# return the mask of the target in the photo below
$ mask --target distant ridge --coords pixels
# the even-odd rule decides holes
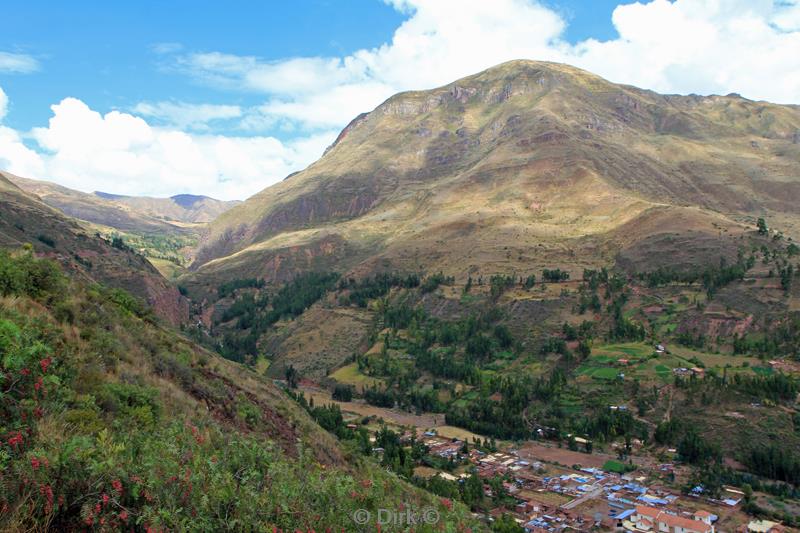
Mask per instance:
[[[185,209],[190,209],[197,203],[203,201],[222,202],[213,198],[203,195],[183,194],[179,194],[164,198],[154,197],[141,197],[103,192],[104,191],[94,191],[93,194],[101,198],[109,200],[127,200],[139,198],[147,198],[153,200],[165,200],[170,199]],[[238,201],[233,201],[233,203],[238,203]]]
[[[141,298],[153,307],[155,312],[171,323],[176,325],[188,319],[188,302],[177,289],[166,281],[146,258],[125,247],[115,246],[94,234],[76,220],[48,205],[37,196],[26,191],[20,184],[32,185],[19,177],[0,171],[0,248],[16,249],[29,243],[36,253],[55,259],[79,278],[88,279],[124,289]]]
[[[111,200],[115,200],[120,199],[127,198],[127,196],[103,192],[101,191],[94,191],[94,193],[93,194],[101,198]]]
[[[186,223],[207,223],[234,206],[238,205],[241,201],[222,201],[204,195],[180,194],[165,198],[129,196],[97,191],[93,194],[100,198],[126,206],[153,217],[164,220]]]
[[[173,223],[201,224],[209,222],[232,207],[239,204],[239,201],[223,201],[200,195],[182,194],[167,198],[138,197],[98,191],[86,193],[70,189],[49,181],[32,180],[5,173],[8,179],[27,192],[37,195],[42,201],[72,217],[115,228],[124,231],[134,231],[146,233],[154,233],[183,231]]]
[[[170,196],[170,198],[176,203],[185,209],[189,209],[193,208],[195,204],[206,200],[217,201],[212,198],[203,195],[181,194]]]

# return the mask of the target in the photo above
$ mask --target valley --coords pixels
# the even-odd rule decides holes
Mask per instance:
[[[0,174],[24,191],[38,198],[45,204],[81,221],[89,231],[119,246],[126,246],[145,256],[166,279],[176,279],[193,260],[193,254],[206,225],[220,214],[239,203],[235,201],[219,201],[205,196],[179,195],[169,198],[130,197],[100,192],[89,194],[66,188],[51,182],[33,180],[1,172]]]
[[[74,528],[106,523],[173,531],[202,518],[205,530],[332,527],[352,531],[354,511],[391,506],[435,510],[442,520],[414,531],[644,531],[658,523],[680,531],[731,532],[773,521],[782,532],[800,529],[800,143],[800,108],[729,96],[665,95],[611,82],[566,64],[514,60],[432,90],[401,93],[354,119],[318,161],[240,203],[186,195],[160,199],[84,193],[3,173],[0,179],[0,337],[5,394],[16,394],[0,428],[7,443],[0,456],[0,526]],[[78,455],[94,472],[84,481],[77,468],[65,482],[37,463],[66,465]],[[39,396],[42,384],[59,392]]]

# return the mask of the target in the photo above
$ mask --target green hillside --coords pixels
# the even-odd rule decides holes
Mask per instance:
[[[56,530],[187,530],[198,531],[332,528],[352,530],[352,512],[363,509],[414,507],[437,509],[445,529],[454,531],[467,520],[464,509],[414,489],[369,461],[343,449],[333,436],[320,429],[299,405],[266,380],[201,348],[157,324],[150,310],[122,291],[71,280],[52,262],[34,258],[29,251],[0,254],[0,436],[0,528],[5,531]]]

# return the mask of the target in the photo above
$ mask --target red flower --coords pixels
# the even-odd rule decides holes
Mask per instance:
[[[113,480],[112,482],[112,486],[117,493],[121,494],[123,490],[123,486],[121,482],[118,480]]]
[[[119,519],[123,521],[124,522],[126,522],[128,518],[128,512],[123,510],[120,514],[119,512]]]
[[[40,486],[40,494],[44,496],[47,502],[46,507],[46,513],[51,513],[53,506],[53,498],[54,500],[52,488],[50,485],[45,484]]]
[[[8,439],[8,444],[13,447],[15,447],[23,442],[23,437],[20,432],[17,432],[17,434]]]
[[[43,378],[40,376],[37,380],[34,385],[35,390],[38,391],[42,388],[43,382]]]
[[[448,509],[448,510],[452,510],[452,507],[453,505],[451,500],[447,498],[442,498],[441,501],[442,505]]]
[[[40,366],[42,370],[43,373],[46,373],[48,369],[52,362],[51,358],[47,356],[47,358],[41,360],[40,362]]]
[[[102,500],[104,505],[108,504],[110,500],[110,496],[104,493],[105,494],[102,494]]]
[[[205,440],[202,434],[201,435],[199,430],[196,426],[186,423],[189,428],[193,436],[198,444],[202,444]]]
[[[30,371],[28,368],[24,368],[20,370],[21,375],[26,376],[30,375],[31,372]]]
[[[37,470],[40,466],[41,464],[38,458],[34,456],[32,456],[30,462],[31,460],[31,465],[34,470]]]

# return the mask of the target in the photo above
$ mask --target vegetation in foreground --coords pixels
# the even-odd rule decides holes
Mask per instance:
[[[148,310],[129,294],[95,285],[84,287],[67,279],[56,265],[26,252],[0,255],[0,395],[0,530],[109,530],[130,529],[139,531],[252,529],[266,531],[316,528],[353,529],[352,513],[357,509],[432,507],[440,511],[445,530],[458,530],[466,525],[464,508],[417,491],[363,459],[350,460],[290,401],[274,390],[261,397],[235,383],[255,380],[253,387],[268,386],[249,373],[206,352],[157,325]]]

